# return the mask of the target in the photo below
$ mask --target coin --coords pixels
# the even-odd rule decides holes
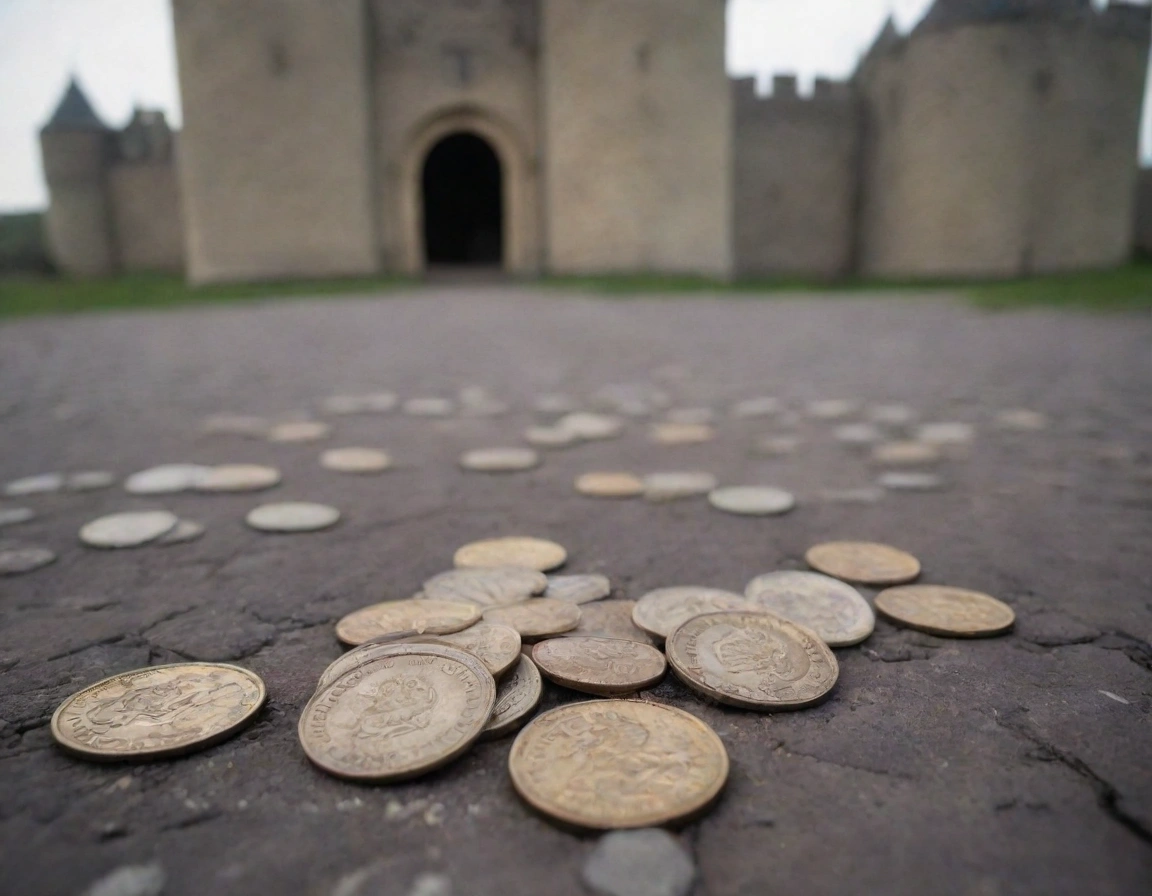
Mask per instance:
[[[299,739],[309,760],[332,775],[356,780],[397,781],[415,777],[444,765],[466,752],[480,735],[488,721],[495,703],[496,687],[492,676],[476,657],[460,649],[436,644],[402,643],[384,648],[372,661],[356,667],[313,696],[304,709],[298,725]]]
[[[459,462],[462,469],[479,472],[517,472],[531,469],[539,465],[540,456],[536,451],[526,448],[491,448],[468,451],[461,456]]]
[[[810,401],[806,407],[806,412],[810,417],[820,420],[835,420],[848,416],[858,410],[858,403],[852,400],[838,399]]]
[[[611,594],[611,583],[607,577],[599,574],[581,574],[551,576],[547,577],[547,586],[542,595],[546,598],[552,598],[578,604],[583,604],[602,599]]]
[[[845,581],[868,585],[896,585],[912,581],[920,574],[921,564],[914,556],[896,548],[879,543],[839,541],[819,544],[809,549],[805,555],[806,562],[815,570]]]
[[[510,626],[518,631],[523,639],[527,641],[553,636],[574,629],[580,621],[581,609],[578,605],[566,601],[543,598],[539,598],[515,605],[493,607],[484,611],[484,621],[499,623]]]
[[[385,452],[374,449],[350,447],[326,450],[322,453],[320,459],[321,466],[329,470],[342,473],[363,474],[381,472],[389,468],[392,463],[390,456]]]
[[[940,452],[936,446],[925,442],[915,441],[897,441],[880,444],[873,449],[872,460],[877,464],[889,466],[905,465],[910,466],[934,463],[940,460]]]
[[[129,476],[124,483],[125,490],[131,494],[144,495],[171,494],[189,490],[197,486],[205,477],[210,470],[206,466],[190,464],[167,464],[140,471]]]
[[[534,718],[515,739],[509,758],[509,770],[515,789],[532,807],[561,822],[596,829],[638,828],[666,824],[695,815],[709,805],[723,788],[729,769],[727,753],[717,734],[701,720],[679,709],[657,703],[618,699],[592,701],[563,705]]]
[[[68,474],[65,481],[65,488],[70,491],[81,492],[97,490],[109,487],[115,483],[116,477],[111,472],[98,470],[87,470]]]
[[[583,440],[597,440],[614,438],[622,433],[624,422],[619,418],[614,416],[587,412],[573,412],[565,415],[556,422],[555,426],[570,433]]]
[[[685,621],[699,615],[727,610],[757,610],[757,606],[742,595],[719,589],[697,586],[673,586],[650,591],[638,600],[632,614],[632,620],[643,630],[660,638],[666,638]]]
[[[181,519],[176,526],[156,541],[157,545],[169,545],[186,543],[198,539],[205,533],[206,529],[203,524],[191,520]]]
[[[165,511],[144,511],[119,513],[101,517],[86,524],[81,528],[79,534],[81,541],[90,546],[104,548],[128,548],[145,544],[157,539],[177,526],[179,519],[174,515]]]
[[[649,436],[651,440],[659,444],[670,445],[696,444],[711,441],[715,436],[715,431],[713,427],[705,423],[662,422],[653,424],[649,430]]]
[[[29,508],[14,506],[8,506],[6,507],[0,507],[0,527],[22,523],[31,520],[35,518],[35,513]]]
[[[800,571],[780,571],[757,576],[746,586],[745,596],[761,608],[812,630],[829,646],[838,647],[854,645],[866,639],[874,629],[875,617],[871,607],[861,594],[849,584],[822,574]]]
[[[326,438],[331,434],[332,428],[330,424],[320,421],[291,421],[272,426],[268,431],[268,439],[274,442],[293,443],[317,441]]]
[[[56,553],[46,548],[10,545],[0,542],[0,576],[18,575],[32,572],[54,562],[57,558]]]
[[[912,422],[916,415],[915,410],[908,405],[896,403],[876,405],[869,409],[868,415],[870,419],[876,423],[889,426],[903,426]]]
[[[440,635],[416,635],[407,640],[414,642],[447,644],[467,651],[481,660],[494,678],[499,679],[514,666],[521,655],[522,640],[518,632],[510,626],[489,622],[479,622],[459,632]]]
[[[877,483],[884,488],[891,491],[931,491],[938,490],[944,487],[944,481],[942,477],[934,473],[916,472],[902,472],[890,471],[878,476]]]
[[[876,608],[881,614],[895,623],[944,637],[984,637],[1005,633],[1013,627],[1016,615],[1009,606],[987,594],[960,588],[936,585],[912,585],[886,589],[876,596]]]
[[[417,397],[406,400],[402,407],[403,413],[411,416],[428,417],[446,417],[451,415],[455,409],[453,404],[450,400],[434,397]]]
[[[531,426],[524,430],[523,437],[529,444],[539,447],[548,448],[558,448],[567,447],[579,441],[579,437],[574,433],[556,426]]]
[[[336,623],[336,635],[343,643],[354,646],[385,635],[412,630],[420,634],[448,634],[463,630],[480,619],[481,610],[472,603],[408,599],[377,603],[350,613]]]
[[[662,502],[697,496],[706,494],[717,487],[717,481],[714,475],[704,472],[656,472],[644,477],[644,496],[647,501]]]
[[[777,488],[754,486],[731,486],[712,490],[708,495],[709,503],[715,508],[732,514],[762,516],[783,514],[794,508],[796,503],[795,498],[791,493]]]
[[[838,664],[830,648],[811,630],[771,614],[760,612],[729,611],[698,616],[687,621],[675,630],[666,643],[668,661],[679,678],[690,688],[705,696],[729,705],[761,711],[798,709],[818,703],[827,697],[838,677]]]
[[[645,487],[644,482],[638,477],[630,473],[622,472],[591,472],[580,475],[575,481],[574,487],[577,492],[585,496],[607,498],[620,498],[633,497],[644,493]]]
[[[24,477],[8,482],[4,488],[3,493],[8,496],[23,496],[37,494],[57,492],[64,486],[64,476],[60,473],[48,473]]]
[[[633,611],[637,601],[617,600],[606,600],[581,605],[581,618],[576,628],[567,633],[563,633],[562,637],[597,637],[629,640],[645,644],[655,643],[653,637],[636,625],[633,620]]]
[[[546,572],[563,565],[567,558],[567,553],[563,547],[553,542],[533,537],[508,536],[469,543],[458,549],[454,556],[454,566],[463,568],[505,566],[517,566]]]
[[[333,526],[340,519],[340,512],[335,508],[325,505],[303,502],[282,502],[262,505],[249,512],[246,517],[246,523],[251,527],[260,531],[279,533],[289,533],[318,531]]]
[[[195,483],[194,488],[199,491],[208,492],[242,492],[264,490],[279,484],[281,480],[281,473],[276,467],[248,464],[230,464],[208,468],[204,477]]]
[[[586,637],[555,638],[535,644],[532,650],[532,658],[545,676],[556,684],[578,691],[603,696],[618,696],[649,688],[659,683],[666,671],[666,662],[663,654],[656,648],[629,640]]]
[[[211,663],[182,663],[135,670],[111,676],[72,695],[57,708],[51,720],[51,733],[58,744],[70,752],[95,760],[141,760],[184,754],[223,741],[251,722],[267,696],[263,681],[254,673],[232,665]]]
[[[838,426],[834,433],[834,438],[841,443],[848,445],[869,445],[880,441],[884,437],[876,426],[866,423],[853,423]]]
[[[423,598],[427,599],[469,602],[484,607],[518,603],[544,591],[549,581],[542,572],[522,567],[504,566],[456,569],[439,574],[425,582],[422,589]]]
[[[916,438],[922,442],[938,445],[963,445],[973,441],[975,434],[975,429],[971,424],[960,422],[937,422],[923,424],[916,429]]]
[[[998,412],[995,419],[996,424],[999,429],[1021,432],[1032,432],[1044,430],[1048,427],[1049,423],[1048,417],[1043,413],[1026,409],[1009,409]]]
[[[543,693],[543,684],[540,673],[534,662],[527,655],[521,654],[515,668],[498,684],[495,705],[490,718],[481,736],[482,740],[495,739],[506,735],[522,726],[539,703]]]

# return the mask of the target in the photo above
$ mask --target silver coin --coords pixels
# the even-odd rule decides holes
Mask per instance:
[[[536,451],[526,448],[491,448],[468,451],[460,457],[460,465],[466,470],[481,472],[514,472],[528,470],[539,465],[540,456]]]
[[[20,478],[9,482],[5,485],[3,493],[8,496],[23,496],[37,494],[58,492],[64,485],[64,476],[60,473],[46,473]]]
[[[782,404],[777,398],[765,396],[741,400],[732,406],[731,413],[733,417],[744,419],[758,417],[769,416],[779,413],[782,409]]]
[[[644,477],[644,499],[653,502],[663,502],[705,495],[717,487],[716,477],[710,473],[702,472],[659,472],[650,474]]]
[[[175,515],[165,511],[140,511],[119,513],[101,517],[86,524],[80,529],[80,538],[86,545],[103,548],[129,548],[149,543],[161,537],[177,526],[179,520]]]
[[[815,400],[808,403],[805,409],[808,416],[820,420],[832,420],[841,419],[855,413],[859,407],[858,402],[847,399]]]
[[[630,640],[645,644],[654,644],[654,638],[634,623],[632,616],[636,602],[627,600],[604,600],[580,605],[581,617],[578,626],[560,637],[592,637],[615,638]]]
[[[932,491],[942,489],[945,485],[942,477],[934,473],[914,472],[897,472],[893,471],[882,474],[878,479],[878,483],[884,488],[891,491]]]
[[[268,432],[268,439],[273,442],[292,443],[310,442],[325,439],[331,434],[332,428],[330,424],[320,421],[301,420],[286,422],[274,425]]]
[[[666,638],[686,621],[700,615],[722,611],[744,610],[753,611],[760,609],[743,595],[720,589],[698,586],[674,586],[650,591],[638,600],[632,612],[633,622],[641,629],[660,638]]]
[[[340,519],[340,512],[334,507],[319,504],[303,502],[282,502],[262,505],[250,511],[246,517],[246,523],[251,527],[260,531],[285,533],[318,531],[333,526]]]
[[[711,505],[717,509],[729,513],[740,515],[765,516],[785,514],[796,506],[796,499],[791,493],[777,488],[754,486],[732,486],[716,489],[710,492],[708,498]]]
[[[581,605],[608,597],[611,592],[611,583],[606,576],[599,574],[575,574],[571,575],[557,575],[547,577],[547,586],[542,597],[562,600]]]
[[[543,683],[539,670],[529,656],[522,654],[511,672],[502,679],[498,686],[495,705],[489,720],[481,736],[481,740],[491,740],[510,734],[525,724],[539,703],[543,693]]]
[[[181,519],[173,529],[158,539],[156,543],[160,545],[171,545],[185,543],[199,539],[206,532],[206,527],[202,524],[191,520]]]
[[[38,547],[16,546],[10,546],[0,543],[0,576],[11,576],[29,573],[52,563],[57,559],[57,555],[49,549]]]
[[[5,507],[0,507],[0,527],[22,523],[34,519],[36,515],[30,508],[15,506],[9,506]]]
[[[975,429],[971,424],[960,422],[937,422],[923,424],[916,429],[916,439],[929,444],[940,445],[963,445],[972,442],[975,436]]]
[[[207,475],[210,468],[202,465],[192,464],[165,464],[140,471],[129,476],[124,483],[124,489],[131,494],[144,495],[175,494],[195,488]]]
[[[572,630],[578,625],[581,615],[581,608],[574,604],[559,600],[539,598],[518,604],[492,607],[484,611],[484,620],[509,626],[518,631],[524,641],[530,641],[554,636]]]
[[[523,567],[499,566],[495,567],[460,568],[441,573],[425,582],[422,589],[423,599],[451,601],[462,601],[485,607],[515,604],[522,602],[544,591],[548,583],[547,577],[541,572]]]
[[[758,576],[746,585],[745,596],[762,608],[783,618],[810,628],[829,646],[840,647],[858,644],[871,634],[875,625],[875,616],[871,607],[861,594],[849,584],[822,574],[802,571],[779,571]]]
[[[93,471],[81,471],[68,474],[65,481],[65,488],[70,491],[79,492],[98,490],[112,486],[116,480],[115,474],[107,471],[91,470]]]
[[[402,408],[404,413],[411,416],[428,417],[447,417],[454,413],[455,407],[452,401],[436,397],[415,397],[405,401]]]
[[[613,438],[621,434],[624,424],[620,418],[614,416],[587,412],[576,412],[565,415],[557,421],[556,426],[570,433],[583,440],[597,440]]]
[[[355,474],[365,474],[386,471],[392,464],[391,458],[386,452],[368,448],[349,447],[326,450],[321,455],[319,464],[326,469],[336,472]]]
[[[259,491],[274,487],[281,482],[281,473],[276,467],[250,464],[228,464],[208,468],[204,476],[193,487],[198,491],[216,493],[225,493]]]
[[[559,448],[571,446],[581,440],[576,434],[568,430],[555,426],[531,426],[524,431],[523,436],[526,441],[533,446],[545,448]]]

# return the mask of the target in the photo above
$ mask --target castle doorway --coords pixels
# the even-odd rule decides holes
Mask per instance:
[[[489,142],[474,133],[456,132],[442,138],[429,151],[424,161],[421,178],[425,261],[428,266],[457,265],[479,265],[502,266],[504,258],[504,221],[502,172],[499,158]]]

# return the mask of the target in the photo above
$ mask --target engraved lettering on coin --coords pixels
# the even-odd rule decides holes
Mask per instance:
[[[636,625],[647,632],[660,638],[666,638],[677,628],[687,620],[703,614],[729,610],[745,610],[754,611],[760,608],[744,596],[736,593],[719,589],[697,586],[673,586],[648,592],[638,600],[631,616]]]
[[[194,486],[198,491],[211,492],[242,492],[263,490],[276,486],[281,480],[281,473],[277,468],[268,466],[247,464],[231,464],[208,468],[205,474]]]
[[[583,604],[607,598],[611,592],[611,582],[606,576],[599,574],[576,574],[572,575],[556,575],[547,577],[547,587],[543,593],[543,597],[563,600],[577,604]]]
[[[516,566],[546,572],[561,566],[567,560],[567,553],[563,547],[551,541],[530,537],[509,536],[472,542],[459,548],[454,555],[454,566],[462,568],[508,566]]]
[[[522,639],[518,632],[510,626],[496,623],[480,622],[456,633],[437,635],[416,635],[407,640],[414,642],[447,644],[465,650],[479,658],[498,681],[516,664],[521,655]]]
[[[370,640],[399,632],[412,631],[421,634],[448,634],[460,631],[478,621],[481,615],[480,608],[470,603],[408,599],[381,602],[350,613],[336,623],[336,635],[345,644],[356,646]]]
[[[575,481],[574,488],[578,493],[588,497],[609,498],[624,498],[637,496],[643,494],[645,488],[643,480],[633,474],[625,472],[591,472],[580,475]]]
[[[318,531],[329,528],[337,523],[340,518],[340,513],[336,508],[325,505],[305,502],[282,502],[262,505],[253,509],[246,517],[246,522],[251,528],[261,531],[276,533],[293,533]]]
[[[390,456],[383,451],[367,448],[347,447],[326,450],[321,454],[320,461],[321,466],[330,471],[353,474],[367,474],[381,472],[388,469],[392,463]]]
[[[628,640],[581,637],[555,638],[536,644],[532,651],[532,658],[546,677],[557,684],[582,692],[603,696],[617,696],[653,687],[664,677],[666,666],[664,655],[656,648]]]
[[[438,574],[425,582],[422,589],[423,599],[470,602],[482,607],[513,604],[521,602],[544,591],[548,583],[547,577],[541,572],[523,567],[504,566],[455,569]]]
[[[539,703],[543,693],[543,683],[539,670],[529,656],[521,654],[515,667],[500,683],[497,690],[496,701],[491,717],[481,736],[482,740],[496,739],[519,729],[529,718]]]
[[[845,582],[817,573],[798,571],[779,571],[758,576],[747,585],[745,591],[747,598],[768,612],[810,628],[829,646],[840,647],[858,644],[871,634],[875,625],[875,616],[869,604],[857,590]]]
[[[882,615],[895,623],[944,637],[982,637],[1003,634],[1014,626],[1015,612],[1006,604],[987,594],[955,587],[935,585],[911,585],[886,589],[876,596],[876,608]]]
[[[654,638],[635,624],[633,620],[633,612],[636,605],[636,601],[618,600],[606,600],[581,605],[581,619],[576,628],[562,635],[562,637],[597,637],[629,640],[644,644],[654,644]]]
[[[579,622],[582,612],[580,606],[566,601],[543,598],[539,598],[515,605],[494,607],[484,611],[485,621],[507,625],[517,630],[525,641],[554,636],[574,629]]]
[[[921,563],[911,554],[888,545],[868,542],[837,541],[815,545],[806,552],[805,561],[814,569],[827,575],[849,582],[868,585],[891,585],[902,584],[912,581],[920,575]]]
[[[138,511],[120,513],[104,516],[85,524],[80,531],[80,540],[89,546],[103,548],[129,548],[152,542],[176,527],[179,521],[175,515],[165,511]]]

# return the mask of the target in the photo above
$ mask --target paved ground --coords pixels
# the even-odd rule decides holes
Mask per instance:
[[[669,680],[650,694],[704,717],[725,739],[734,769],[721,803],[681,834],[700,867],[696,896],[779,893],[1133,894],[1152,892],[1152,484],[1143,450],[1152,448],[1152,321],[1134,316],[1088,317],[1040,312],[988,315],[944,299],[897,297],[772,300],[675,297],[613,301],[485,290],[17,322],[0,327],[0,480],[57,469],[105,467],[123,474],[160,462],[273,462],[286,471],[279,495],[332,502],[347,514],[339,528],[314,536],[260,536],[241,524],[253,496],[178,496],[161,502],[128,497],[118,490],[26,499],[42,516],[0,534],[57,548],[57,565],[0,584],[0,892],[73,895],[119,865],[159,861],[172,894],[409,894],[421,873],[445,874],[458,896],[583,893],[578,870],[596,840],[561,831],[524,810],[506,779],[507,740],[481,745],[446,770],[405,786],[357,787],[315,771],[297,746],[295,721],[321,670],[340,653],[331,625],[343,613],[386,596],[406,597],[466,540],[502,533],[539,533],[569,547],[571,571],[604,571],[629,598],[657,586],[691,582],[737,589],[758,572],[797,566],[810,543],[841,536],[890,541],[922,557],[926,580],[984,589],[1012,603],[1020,619],[1015,635],[981,642],[947,641],[880,626],[864,648],[839,651],[842,675],[833,699],[812,711],[766,716],[705,706]],[[750,457],[752,437],[779,430],[765,421],[726,421],[713,445],[658,448],[634,424],[623,439],[551,454],[541,470],[502,479],[458,472],[453,461],[464,448],[513,442],[530,416],[440,422],[396,416],[339,420],[334,444],[380,444],[403,468],[368,481],[320,470],[315,447],[197,436],[198,420],[219,410],[273,414],[304,408],[331,392],[388,388],[410,397],[483,384],[522,408],[544,390],[586,394],[605,384],[646,381],[661,372],[682,406],[773,394],[797,404],[819,397],[909,401],[929,419],[974,421],[981,431],[971,458],[945,468],[954,486],[943,494],[894,496],[868,507],[817,503],[819,489],[867,483],[867,465],[831,440],[829,424],[803,424],[811,446],[788,460]],[[57,703],[78,687],[119,670],[184,658],[239,661],[265,677],[271,701],[255,725],[234,740],[183,760],[99,767],[65,757],[52,746],[46,722]],[[803,505],[784,519],[754,520],[723,516],[699,501],[666,506],[581,500],[569,488],[576,473],[599,468],[709,468],[729,483],[762,481],[795,489]],[[209,524],[207,536],[187,546],[101,553],[79,546],[78,526],[101,513],[157,504]],[[1050,413],[1048,433],[1007,435],[991,429],[992,412],[1019,405]]]

